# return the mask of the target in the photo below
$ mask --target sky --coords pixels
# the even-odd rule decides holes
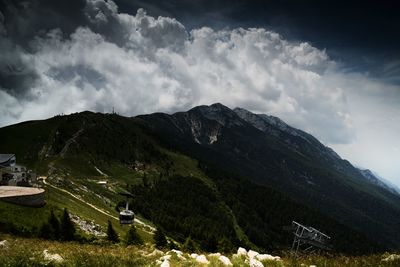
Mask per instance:
[[[313,0],[251,1],[227,0],[207,1],[169,0],[165,1],[119,0],[0,0],[0,127],[27,120],[48,118],[61,113],[66,114],[85,110],[109,112],[114,108],[120,115],[131,116],[155,112],[171,113],[189,109],[197,105],[219,102],[231,107],[242,107],[254,112],[278,116],[289,124],[310,133],[357,166],[370,169],[400,187],[400,142],[398,136],[400,129],[400,22],[395,0],[375,1],[319,1]]]

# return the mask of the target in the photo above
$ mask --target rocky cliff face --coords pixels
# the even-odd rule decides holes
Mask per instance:
[[[393,186],[387,183],[381,178],[373,173],[371,170],[367,169],[359,169],[360,173],[366,178],[366,180],[373,184],[389,191],[393,193],[394,194],[399,194],[399,191]]]

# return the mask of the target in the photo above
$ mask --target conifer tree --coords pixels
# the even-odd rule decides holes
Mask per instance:
[[[125,241],[126,245],[138,245],[143,244],[143,241],[137,232],[136,229],[134,225],[133,224],[127,232],[125,237]]]
[[[192,240],[190,236],[185,240],[185,243],[183,245],[183,250],[188,252],[190,253],[194,252],[198,250],[196,245],[193,240]]]
[[[61,226],[60,228],[61,232],[60,234],[61,240],[68,241],[74,240],[75,235],[75,231],[76,231],[73,223],[71,220],[67,209],[65,207],[63,214],[61,218]]]
[[[218,241],[218,245],[217,248],[219,252],[231,252],[234,248],[234,246],[229,239],[224,236],[223,238]]]
[[[112,242],[114,243],[118,243],[119,241],[119,237],[115,230],[114,230],[111,222],[109,221],[108,220],[107,235],[107,239]]]
[[[51,230],[50,226],[48,222],[44,222],[46,223],[43,223],[39,230],[38,237],[41,238],[46,239],[50,239],[51,234]]]
[[[59,240],[60,236],[60,223],[56,216],[55,215],[53,210],[52,209],[48,220],[49,230],[49,238],[55,240]]]
[[[156,231],[154,236],[154,240],[156,247],[161,248],[163,248],[167,246],[167,240],[165,235],[162,229],[158,227]]]

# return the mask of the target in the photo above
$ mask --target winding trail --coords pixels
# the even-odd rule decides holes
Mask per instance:
[[[66,141],[65,145],[61,151],[60,154],[61,157],[64,157],[69,148],[70,145],[74,142],[76,142],[76,138],[82,133],[84,129],[82,128],[78,130],[70,139]]]

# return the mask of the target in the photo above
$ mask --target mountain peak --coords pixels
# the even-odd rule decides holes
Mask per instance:
[[[393,193],[396,194],[400,194],[398,188],[389,182],[372,171],[368,169],[362,169],[358,168],[359,172],[363,175],[363,177],[371,183],[388,190]]]
[[[298,135],[296,131],[292,131],[293,128],[288,125],[283,121],[277,117],[271,116],[264,114],[256,114],[242,108],[235,108],[234,111],[237,115],[254,126],[255,127],[262,131],[266,131],[266,130],[271,128],[271,126],[275,127],[280,130],[283,131],[291,133],[293,135]]]
[[[213,104],[212,104],[209,106],[215,109],[218,109],[222,110],[226,109],[224,110],[228,109],[230,110],[228,107],[218,102]]]
[[[203,113],[220,112],[232,112],[232,110],[228,107],[220,103],[213,103],[215,104],[207,105],[201,105],[193,108],[190,110],[197,110]]]
[[[235,112],[228,107],[220,103],[213,103],[215,104],[209,105],[210,106],[204,105],[198,106],[188,111],[191,112],[197,112],[208,119],[216,121],[221,124],[225,126],[234,125],[241,125],[242,123],[241,119],[238,116]]]

